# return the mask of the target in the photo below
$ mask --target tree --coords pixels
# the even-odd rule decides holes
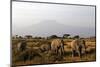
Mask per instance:
[[[20,36],[18,37],[21,39],[24,37]]]
[[[58,36],[56,35],[52,35],[49,37],[50,39],[54,38],[58,38]]]
[[[67,38],[71,35],[69,34],[65,34],[64,33],[63,38]]]
[[[15,35],[16,39],[18,38],[18,35]]]
[[[76,35],[72,38],[80,38],[79,35]]]
[[[27,35],[25,36],[27,39],[31,39],[32,37],[32,35]]]

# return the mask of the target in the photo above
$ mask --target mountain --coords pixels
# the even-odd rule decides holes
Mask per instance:
[[[66,25],[59,23],[53,20],[46,20],[44,21],[39,22],[41,23],[30,25],[32,26],[24,27],[18,27],[14,26],[13,29],[13,34],[15,34],[15,33],[19,35],[26,35],[41,36],[48,36],[53,35],[56,34],[54,35],[62,36],[64,34],[68,34],[66,33],[74,35],[89,36],[94,36],[95,34],[95,28],[89,27],[79,27]]]

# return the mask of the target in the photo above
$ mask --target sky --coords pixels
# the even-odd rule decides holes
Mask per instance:
[[[85,32],[84,31],[84,36],[95,36],[95,7],[87,6],[70,5],[52,4],[36,3],[20,2],[14,2],[16,1],[12,2],[12,34],[18,34],[20,35],[24,34],[22,35],[31,34],[26,32],[29,32],[29,30],[24,30],[22,29],[21,31],[21,28],[28,28],[33,25],[39,25],[41,29],[41,27],[40,24],[46,21],[47,21],[48,24],[48,20],[51,21],[58,23],[57,25],[62,24],[60,25],[65,25],[67,27],[77,27],[83,30],[87,28],[89,29]],[[73,32],[69,32],[67,33],[74,34],[74,32],[72,33]],[[57,30],[57,32],[60,31],[62,30]],[[80,31],[78,30],[75,33]],[[46,27],[42,27],[43,29]],[[46,32],[42,32],[42,34],[44,33]],[[38,31],[41,30],[40,28]],[[90,31],[88,30],[93,29]],[[35,27],[30,27],[33,28]],[[49,36],[49,31],[48,34]],[[59,27],[58,25],[57,27]],[[54,32],[56,32],[55,30]],[[40,32],[39,34],[41,34]],[[64,34],[63,32],[62,34]],[[79,34],[81,34],[80,32]],[[56,24],[55,25],[56,27]],[[34,30],[33,31],[34,33]],[[26,33],[23,33],[24,32]],[[32,35],[32,32],[31,33]]]

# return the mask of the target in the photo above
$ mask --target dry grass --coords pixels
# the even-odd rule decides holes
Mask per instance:
[[[35,49],[36,46],[37,48],[41,46],[43,44],[50,44],[51,42],[51,40],[47,40],[39,39],[41,40],[37,39],[29,39],[31,40],[27,39],[27,46],[32,48],[32,50],[30,51],[31,50],[24,51],[23,55],[22,52],[17,52],[16,47],[16,46],[19,41],[17,38],[16,40],[12,40],[12,61],[13,65],[23,65],[38,64],[44,64],[51,63],[49,64],[54,63],[62,63],[73,62],[88,61],[95,61],[96,59],[95,48],[96,50],[95,44],[96,46],[95,40],[90,41],[92,40],[86,40],[86,44],[87,50],[86,48],[87,54],[83,55],[81,59],[78,57],[76,57],[72,58],[72,56],[70,44],[73,39],[64,39],[64,42],[65,46],[64,44],[65,55],[63,57],[57,56],[58,55],[51,53],[53,52],[46,52],[48,51],[43,52],[42,53],[40,49]],[[25,61],[19,57],[21,55],[23,58],[24,56],[27,52],[32,52],[33,53],[28,53],[27,57],[28,56],[32,55],[32,56],[31,60],[27,59],[25,60],[27,61]]]

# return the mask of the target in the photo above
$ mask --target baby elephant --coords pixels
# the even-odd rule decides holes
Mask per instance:
[[[50,44],[43,44],[40,46],[40,50],[43,52],[48,52],[51,48]]]

